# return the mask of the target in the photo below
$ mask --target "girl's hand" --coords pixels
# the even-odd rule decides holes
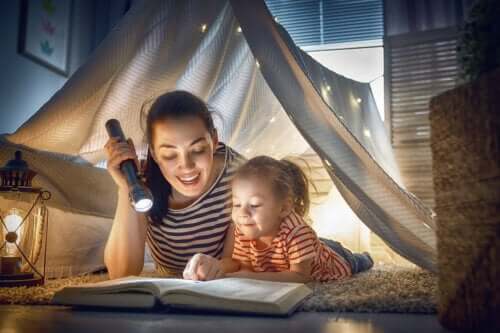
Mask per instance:
[[[107,167],[108,171],[117,185],[120,190],[129,191],[128,184],[125,177],[120,169],[120,165],[123,161],[131,159],[135,161],[137,169],[139,169],[139,164],[136,152],[135,147],[131,139],[128,139],[127,142],[122,142],[115,138],[110,138],[104,146],[108,160],[107,163]]]
[[[199,253],[196,254],[189,260],[183,273],[183,278],[186,279],[198,281],[207,281],[221,278],[225,275],[220,261],[206,254]]]

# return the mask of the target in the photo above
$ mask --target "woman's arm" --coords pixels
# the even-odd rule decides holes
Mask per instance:
[[[113,279],[131,275],[138,275],[143,270],[146,235],[147,220],[144,214],[137,213],[130,204],[127,191],[119,190],[118,195],[118,203],[110,234],[105,248],[104,257],[104,261],[109,273],[109,277]]]
[[[226,274],[226,277],[233,277],[248,278],[262,280],[285,282],[291,282],[306,283],[312,281],[311,272],[311,267],[313,259],[312,258],[303,262],[296,264],[291,265],[289,271],[276,272],[256,272],[249,270],[248,271],[249,267],[242,266],[242,269],[236,272]]]
[[[121,189],[118,193],[118,201],[115,216],[104,252],[104,262],[108,270],[110,279],[114,279],[130,275],[136,275],[140,274],[144,265],[144,249],[146,242],[146,229],[147,221],[145,215],[136,212],[130,204],[128,194]]]
[[[129,191],[128,184],[120,168],[121,163],[125,160],[130,159],[134,160],[138,167],[137,155],[132,141],[122,142],[115,138],[110,138],[105,146],[108,159],[107,167],[108,171],[118,187],[118,201],[113,224],[106,245],[104,253],[104,261],[109,273],[111,279],[122,277],[129,275],[137,275],[142,271],[144,260],[144,255],[147,221],[145,216],[136,212],[130,204],[128,194]]]

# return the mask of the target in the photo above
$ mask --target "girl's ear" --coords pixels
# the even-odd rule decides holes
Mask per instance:
[[[289,215],[293,210],[293,203],[291,199],[289,198],[285,200],[284,201],[281,208],[280,215],[279,213],[280,218],[283,218]]]

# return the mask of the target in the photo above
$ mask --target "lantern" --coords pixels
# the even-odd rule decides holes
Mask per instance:
[[[48,227],[48,211],[44,203],[52,196],[48,191],[32,187],[32,181],[37,172],[29,169],[27,164],[22,158],[21,151],[15,151],[15,159],[9,161],[0,171],[0,195],[2,200],[0,207],[0,287],[43,285],[45,278],[46,254]]]

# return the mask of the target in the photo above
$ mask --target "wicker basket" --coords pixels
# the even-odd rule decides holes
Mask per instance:
[[[450,329],[500,332],[500,83],[500,69],[485,76],[476,82],[456,88],[432,99],[430,104],[431,146],[433,157],[433,170],[438,232],[439,294],[439,318],[442,324]]]

